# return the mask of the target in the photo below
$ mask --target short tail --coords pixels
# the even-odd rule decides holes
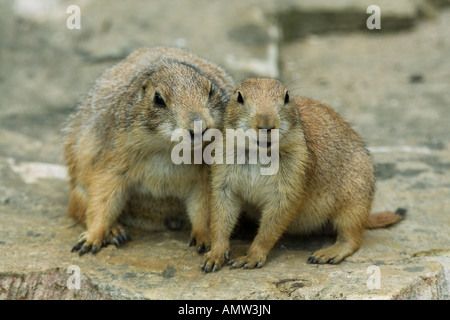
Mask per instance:
[[[369,216],[366,223],[366,229],[371,229],[383,227],[396,223],[403,219],[406,214],[407,210],[403,208],[398,208],[395,212],[395,213],[387,211],[385,212],[380,212],[374,213],[370,215]]]

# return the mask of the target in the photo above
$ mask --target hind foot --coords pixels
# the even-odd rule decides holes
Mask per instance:
[[[359,246],[354,244],[353,245],[348,242],[344,241],[337,241],[333,246],[319,250],[315,252],[308,258],[307,262],[314,264],[338,264],[348,256],[352,254],[357,250]]]

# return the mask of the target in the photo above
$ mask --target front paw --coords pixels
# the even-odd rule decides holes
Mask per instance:
[[[92,232],[88,231],[81,234],[77,240],[77,242],[70,252],[79,251],[79,257],[90,251],[94,254],[100,251],[102,247],[105,247],[109,244],[113,244],[117,247],[125,243],[131,239],[129,234],[127,230],[119,224],[115,224],[107,233],[105,237],[103,232]]]
[[[79,256],[81,256],[86,253],[90,251],[94,254],[100,251],[103,242],[102,237],[96,237],[91,234],[88,232],[84,232],[78,237],[77,242],[73,248],[72,246],[71,252],[78,251]]]
[[[228,250],[224,252],[220,251],[210,252],[208,252],[205,256],[202,262],[201,269],[203,271],[206,273],[210,272],[219,271],[221,268],[224,262],[229,259],[230,251]]]
[[[247,254],[247,255],[239,257],[235,259],[228,262],[230,269],[236,268],[251,269],[256,268],[260,268],[265,264],[267,256],[264,254],[257,255]]]

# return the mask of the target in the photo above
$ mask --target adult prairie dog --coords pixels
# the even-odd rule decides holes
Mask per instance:
[[[278,153],[278,172],[270,175],[261,175],[262,164],[214,164],[211,169],[212,184],[211,213],[211,251],[206,254],[202,263],[202,269],[206,272],[219,270],[226,259],[230,258],[230,235],[242,210],[259,220],[259,229],[246,255],[230,261],[231,267],[255,268],[263,266],[271,249],[284,232],[299,234],[307,234],[320,229],[330,222],[337,235],[337,242],[330,247],[319,250],[308,259],[308,263],[338,263],[358,249],[364,229],[379,227],[394,223],[401,219],[401,215],[389,212],[370,214],[375,190],[374,168],[369,155],[360,137],[337,113],[327,106],[308,98],[290,97],[288,91],[279,81],[271,79],[246,79],[237,87],[226,109],[223,128],[232,129],[255,130],[259,133],[257,143],[260,150]],[[267,143],[260,142],[261,132],[267,132]]]
[[[75,114],[70,117],[66,130],[65,155],[70,177],[71,192],[68,215],[86,223],[87,231],[81,235],[73,249],[81,254],[90,251],[95,254],[104,245],[110,243],[119,244],[127,240],[127,232],[117,221],[125,208],[141,207],[135,201],[147,202],[144,207],[151,207],[152,200],[158,205],[174,203],[178,207],[182,202],[192,225],[192,244],[196,244],[199,252],[209,245],[209,202],[208,168],[204,165],[174,164],[171,160],[171,149],[179,141],[170,141],[175,129],[185,129],[193,133],[195,120],[201,123],[204,131],[210,128],[220,128],[224,109],[234,88],[233,80],[222,68],[183,50],[171,48],[155,48],[136,51],[120,63],[105,72],[81,101]],[[168,217],[160,215],[152,218],[162,221]]]

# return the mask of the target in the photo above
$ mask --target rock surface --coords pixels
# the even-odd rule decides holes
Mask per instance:
[[[448,124],[450,120],[450,50],[448,1],[378,1],[382,13],[381,30],[368,30],[365,26],[369,1],[226,1],[151,1],[108,1],[17,0],[0,2],[0,160],[0,299],[391,299],[450,299],[450,152]],[[407,219],[390,228],[366,231],[360,250],[339,265],[309,265],[306,261],[310,253],[333,242],[332,237],[282,238],[273,249],[265,266],[256,270],[224,270],[206,275],[200,271],[201,256],[188,246],[189,231],[146,232],[138,229],[130,229],[134,240],[119,248],[108,246],[95,256],[70,254],[70,249],[83,228],[65,216],[69,189],[62,158],[62,125],[78,99],[104,70],[136,48],[166,45],[185,47],[224,66],[238,80],[250,76],[280,77],[293,94],[311,97],[328,104],[341,113],[365,139],[376,163],[378,180],[374,211],[408,208]],[[69,30],[66,26],[67,6],[78,4],[81,11],[81,30]],[[251,242],[251,234],[232,239],[233,255],[243,254]],[[73,288],[78,271],[80,275],[80,289]]]

